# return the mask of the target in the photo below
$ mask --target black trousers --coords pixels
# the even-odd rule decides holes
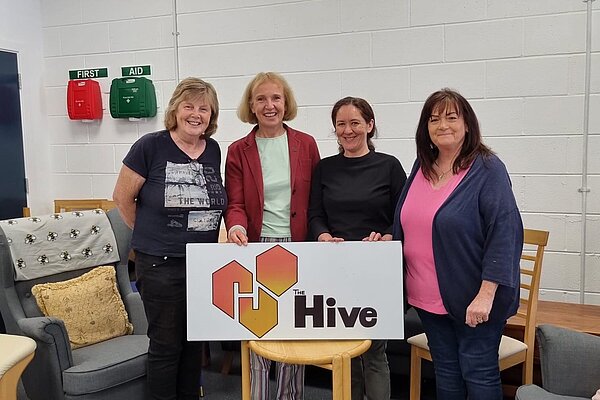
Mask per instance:
[[[184,257],[159,257],[137,252],[135,265],[137,278],[136,285],[141,295],[148,321],[148,336],[150,340],[149,346],[147,375],[150,398],[154,400],[198,400],[199,394],[202,342],[187,342],[186,337],[186,278]]]

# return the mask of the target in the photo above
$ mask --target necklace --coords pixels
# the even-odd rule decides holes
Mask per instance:
[[[442,172],[441,174],[437,174],[438,182],[442,180],[446,175],[447,174],[452,171],[452,167],[446,171]],[[436,161],[435,164],[439,169],[440,167],[439,165]]]

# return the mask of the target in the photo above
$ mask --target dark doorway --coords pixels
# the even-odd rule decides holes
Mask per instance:
[[[23,207],[27,207],[26,187],[21,116],[19,80],[17,57],[15,53],[0,51],[0,171],[3,171],[0,175],[0,220],[23,216]]]

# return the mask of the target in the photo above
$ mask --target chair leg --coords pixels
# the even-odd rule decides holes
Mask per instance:
[[[332,363],[332,400],[350,400],[350,397],[345,397],[344,384],[345,386],[344,377],[344,369],[342,356],[338,354],[334,356]]]
[[[242,400],[250,400],[251,396],[251,384],[250,380],[251,378],[250,361],[250,357],[248,343],[247,341],[241,341],[241,361],[242,383]]]
[[[343,377],[342,377],[344,393],[344,400],[351,400],[351,359],[347,352],[342,354],[342,359]]]
[[[524,385],[533,383],[533,349],[529,350],[528,348],[525,361],[523,364],[523,373],[522,380]]]
[[[410,400],[420,400],[421,394],[421,360],[417,353],[417,349],[413,346],[411,346],[411,356],[410,379]]]
[[[34,352],[27,356],[27,357],[20,361],[7,371],[0,379],[0,399],[5,400],[17,400],[17,388],[19,380],[23,372],[34,356]]]

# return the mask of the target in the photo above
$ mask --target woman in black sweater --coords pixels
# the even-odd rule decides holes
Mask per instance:
[[[391,155],[375,152],[372,140],[376,133],[375,117],[371,106],[363,98],[347,97],[338,101],[333,107],[331,116],[339,146],[339,154],[321,160],[313,174],[309,212],[309,231],[319,241],[337,242],[344,241],[368,241],[391,240],[394,209],[406,178],[406,174],[399,161]],[[386,340],[374,340],[370,349],[360,357],[352,359],[352,399],[362,399],[365,393],[370,400],[388,400],[390,396],[390,382],[389,369],[385,353]]]

